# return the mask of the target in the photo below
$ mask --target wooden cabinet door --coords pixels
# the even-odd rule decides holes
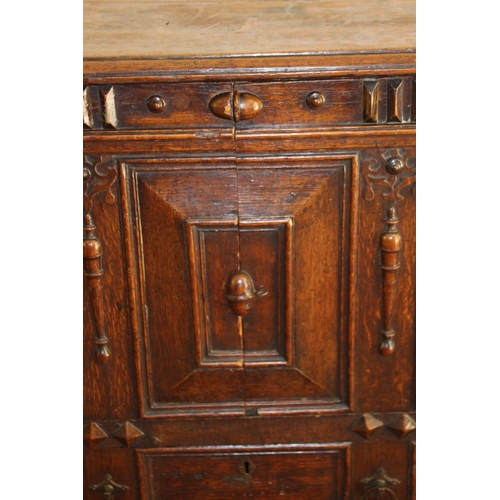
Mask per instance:
[[[133,305],[135,324],[139,337],[138,367],[144,414],[171,414],[217,412],[241,413],[244,399],[243,368],[243,345],[238,326],[238,319],[227,306],[224,289],[226,279],[238,266],[238,230],[236,172],[234,159],[221,158],[210,160],[138,160],[121,162],[122,176],[127,196],[124,225],[129,236],[129,259],[133,271],[130,285],[137,297]]]
[[[242,318],[245,372],[244,376],[246,405],[254,414],[327,409],[345,409],[349,405],[348,390],[350,322],[349,317],[352,312],[349,290],[353,287],[355,249],[353,226],[356,222],[357,199],[355,190],[357,173],[353,171],[351,158],[326,155],[322,157],[282,157],[254,159],[238,158],[238,195],[240,242],[240,265],[268,292],[265,296],[257,298],[251,312]]]
[[[289,159],[277,158],[260,161],[240,161],[237,169],[233,158],[205,160],[125,160],[121,162],[122,180],[127,202],[124,224],[131,271],[131,288],[134,298],[132,320],[139,336],[138,363],[144,414],[252,414],[325,408],[344,409],[348,407],[349,337],[350,293],[353,283],[355,245],[353,241],[356,207],[356,174],[349,157],[324,156]],[[235,312],[229,288],[231,277],[243,271],[252,283],[251,308],[242,315]]]

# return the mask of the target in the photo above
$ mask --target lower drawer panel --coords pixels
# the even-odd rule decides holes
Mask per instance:
[[[143,482],[143,497],[148,500],[186,499],[193,500],[223,500],[233,498],[293,499],[338,500],[345,498],[347,483],[347,464],[349,448],[345,443],[311,447],[299,446],[274,446],[263,448],[248,447],[184,450],[138,450],[139,460]]]

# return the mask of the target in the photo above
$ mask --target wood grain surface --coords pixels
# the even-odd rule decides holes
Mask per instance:
[[[209,56],[228,56],[255,54],[325,53],[371,51],[399,51],[415,48],[415,0],[379,0],[368,3],[364,0],[296,1],[283,1],[246,1],[140,2],[84,1],[84,54],[85,58]]]

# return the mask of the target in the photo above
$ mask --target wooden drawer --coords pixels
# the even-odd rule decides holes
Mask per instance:
[[[237,89],[241,94],[249,93],[258,97],[262,102],[262,111],[254,118],[243,121],[239,124],[239,128],[256,127],[297,126],[347,124],[357,124],[362,122],[363,114],[363,80],[337,80],[245,84],[237,85]]]
[[[415,80],[408,78],[378,79],[336,79],[293,82],[237,84],[234,89],[243,95],[255,95],[262,103],[262,111],[254,117],[243,121],[237,126],[241,128],[261,128],[316,126],[353,125],[389,123],[407,123],[415,121]]]
[[[410,78],[363,79],[359,78],[280,82],[250,83],[197,83],[190,84],[176,83],[162,83],[104,86],[87,86],[84,91],[84,121],[86,128],[98,130],[104,128],[120,130],[141,129],[165,129],[198,127],[211,128],[232,127],[236,122],[239,129],[259,128],[296,127],[376,124],[383,123],[406,123],[415,121],[415,80]]]
[[[299,446],[295,447],[271,446],[264,448],[255,448],[197,449],[193,451],[167,450],[138,450],[140,468],[144,482],[143,487],[143,498],[150,500],[184,499],[195,500],[224,500],[232,498],[294,499],[335,500],[344,498],[346,487],[346,462],[349,449],[344,445],[323,445],[319,447]]]
[[[231,123],[212,114],[208,106],[212,98],[219,94],[231,91],[232,85],[227,83],[163,84],[153,84],[118,85],[108,86],[89,86],[84,89],[84,126],[88,129],[98,130],[103,129],[129,130],[134,129],[147,129],[200,128],[231,127]]]

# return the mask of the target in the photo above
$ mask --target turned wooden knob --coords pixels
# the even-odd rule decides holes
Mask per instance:
[[[323,107],[325,103],[325,98],[323,94],[319,92],[312,92],[307,96],[306,101],[307,104],[309,108],[313,110],[317,110]]]
[[[236,315],[241,316],[245,316],[249,314],[255,300],[257,296],[265,296],[268,292],[261,286],[256,290],[251,276],[246,272],[241,270],[231,274],[228,280],[226,288],[226,296],[229,302],[231,308]]]
[[[166,103],[164,99],[162,97],[158,96],[153,96],[148,99],[147,104],[148,109],[153,113],[158,114],[163,112],[166,108]]]
[[[234,120],[237,122],[254,118],[262,111],[263,105],[261,100],[256,96],[250,93],[240,93],[236,90],[234,93],[233,105],[234,113]]]
[[[215,95],[210,101],[208,106],[211,112],[216,116],[223,119],[231,120],[233,119],[232,102],[232,96],[231,92],[226,92],[219,94]]]
[[[222,93],[215,96],[211,99],[208,106],[211,112],[217,117],[237,122],[254,118],[262,111],[263,105],[261,100],[256,96],[250,93],[234,91],[234,93],[228,92]]]
[[[392,175],[396,175],[400,173],[403,169],[404,165],[401,159],[393,157],[386,161],[385,166],[386,171],[390,174]]]

